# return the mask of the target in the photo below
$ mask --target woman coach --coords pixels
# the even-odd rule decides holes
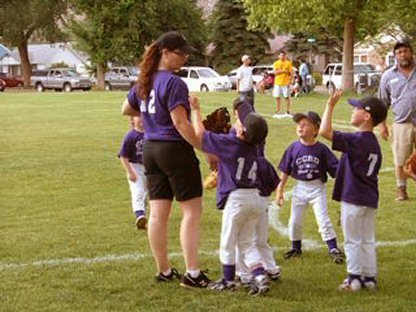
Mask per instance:
[[[145,140],[143,158],[148,185],[150,208],[148,235],[151,248],[159,272],[156,276],[156,280],[160,282],[169,281],[179,278],[178,272],[170,266],[168,255],[168,222],[174,196],[179,203],[182,213],[182,218],[180,230],[180,239],[185,261],[186,272],[181,279],[181,285],[187,287],[206,287],[210,280],[199,268],[198,257],[199,227],[202,210],[202,188],[199,162],[191,145],[198,142],[190,120],[190,100],[187,85],[178,77],[172,73],[177,70],[186,63],[190,50],[187,41],[179,32],[167,32],[149,46],[143,56],[140,66],[141,70],[137,85],[130,90],[122,108],[122,113],[126,115],[142,115],[145,132]]]

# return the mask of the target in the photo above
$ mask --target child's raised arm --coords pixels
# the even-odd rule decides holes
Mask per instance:
[[[336,104],[342,96],[343,92],[340,88],[330,92],[329,97],[327,101],[325,111],[324,111],[319,131],[319,134],[323,136],[325,138],[331,141],[332,141],[333,136],[332,119],[332,115],[334,108]]]

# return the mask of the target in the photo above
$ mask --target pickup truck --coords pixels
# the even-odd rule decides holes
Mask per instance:
[[[82,77],[73,69],[67,68],[56,68],[43,71],[36,71],[32,72],[31,81],[31,86],[35,88],[38,92],[42,92],[46,89],[53,89],[56,91],[61,91],[70,92],[74,90],[78,89],[86,91],[91,89],[92,83],[90,79]]]
[[[130,89],[137,81],[139,75],[139,71],[136,67],[130,66],[123,66],[119,67],[112,67],[105,75],[105,91],[109,91],[113,89]]]

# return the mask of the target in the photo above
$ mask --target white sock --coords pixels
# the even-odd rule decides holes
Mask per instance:
[[[161,273],[165,276],[169,276],[170,275],[172,271],[170,267],[167,271]]]
[[[406,187],[407,185],[407,181],[403,179],[397,179],[396,181],[397,187]]]
[[[197,278],[199,276],[200,272],[199,268],[198,270],[189,270],[185,271],[190,274],[189,275],[193,278]]]

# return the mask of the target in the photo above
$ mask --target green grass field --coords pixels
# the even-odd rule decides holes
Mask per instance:
[[[282,259],[283,252],[290,246],[289,239],[270,228],[270,244],[276,248],[276,258],[283,271],[282,281],[275,284],[265,297],[251,299],[243,290],[232,293],[218,293],[214,291],[182,289],[178,283],[156,285],[152,279],[156,271],[145,233],[136,231],[131,210],[128,186],[122,166],[116,156],[122,139],[129,127],[128,120],[119,113],[126,92],[75,92],[70,94],[49,92],[41,94],[25,92],[20,93],[4,92],[0,97],[0,311],[255,311],[263,309],[271,311],[416,311],[415,281],[416,237],[416,184],[409,181],[409,201],[402,203],[394,202],[395,184],[391,149],[388,142],[381,142],[384,160],[380,177],[380,207],[377,218],[379,290],[373,293],[366,291],[350,294],[340,293],[336,288],[346,275],[345,266],[332,264],[320,239],[311,208],[307,214],[304,225],[304,237],[319,246],[305,251],[301,259],[286,261]],[[211,278],[216,279],[222,274],[217,252],[219,241],[221,215],[215,208],[215,191],[211,190],[204,193],[204,214],[201,229],[201,267],[209,269]],[[257,110],[267,116],[270,130],[266,147],[267,156],[276,165],[287,146],[296,139],[294,123],[288,119],[277,120],[270,118],[274,110],[274,101],[269,95],[257,95],[256,104]],[[178,236],[180,211],[175,207],[170,224],[170,248],[172,264],[183,273],[184,267]],[[223,105],[231,107],[235,92],[199,94],[204,113]],[[313,94],[293,100],[293,112],[314,110],[321,114],[326,100],[324,95]],[[335,110],[336,129],[349,130],[350,108],[344,98]],[[339,217],[339,203],[329,201],[330,216],[342,243],[341,228],[336,224]],[[280,212],[278,221],[286,226],[289,216],[289,202]],[[207,165],[201,159],[201,167],[205,176]],[[334,184],[330,181],[327,188],[329,194]],[[294,184],[291,180],[287,190]]]

